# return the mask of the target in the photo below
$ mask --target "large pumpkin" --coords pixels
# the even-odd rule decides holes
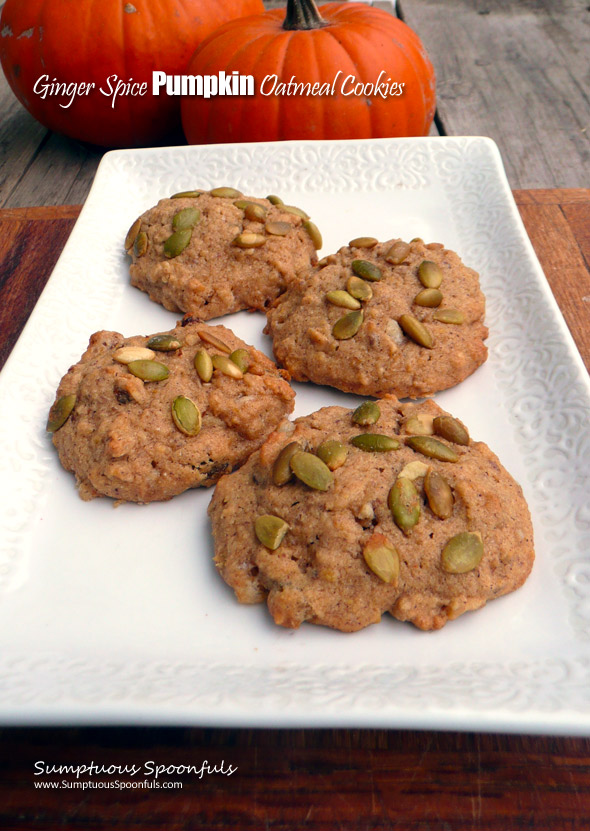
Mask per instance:
[[[196,47],[216,28],[231,19],[263,11],[262,0],[108,0],[6,0],[0,19],[0,59],[7,78],[16,96],[32,115],[49,128],[78,139],[106,146],[138,146],[156,143],[180,126],[180,98],[169,96],[162,90],[158,96],[152,95],[152,71],[162,71],[168,74],[183,74]],[[113,100],[110,90],[131,79],[136,84],[147,84],[146,94],[125,94],[127,87]],[[66,95],[54,95],[56,83],[65,84]],[[80,93],[80,84],[95,84],[88,94]]]
[[[251,97],[185,97],[182,104],[183,127],[189,143],[283,140],[292,139],[329,139],[427,135],[433,119],[435,106],[435,79],[433,67],[417,35],[401,21],[383,10],[356,3],[329,3],[317,9],[313,0],[289,0],[286,19],[284,10],[278,9],[224,25],[210,36],[197,50],[189,65],[189,74],[214,75],[221,70],[254,76],[255,95]],[[380,79],[382,84],[379,92],[374,87]]]

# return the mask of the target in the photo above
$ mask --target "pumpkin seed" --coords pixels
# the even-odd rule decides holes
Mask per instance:
[[[301,451],[302,447],[297,441],[293,441],[284,446],[278,455],[273,465],[272,476],[273,483],[278,486],[282,486],[291,480],[293,472],[290,466],[290,460],[295,453]]]
[[[303,223],[303,227],[309,236],[315,249],[318,250],[322,248],[323,242],[321,233],[316,225],[310,220],[305,220]]]
[[[406,335],[417,344],[426,348],[432,349],[434,345],[433,337],[428,329],[417,319],[411,315],[407,314],[402,314],[398,320],[399,325]]]
[[[333,482],[333,474],[325,463],[317,456],[311,453],[299,450],[290,458],[290,467],[297,478],[309,487],[316,490],[327,491]]]
[[[348,280],[346,286],[348,292],[355,298],[361,301],[366,301],[372,298],[373,294],[372,288],[366,281],[355,275],[352,275]]]
[[[411,246],[405,242],[400,240],[393,244],[386,254],[385,257],[386,262],[396,265],[402,263],[408,256],[411,250]]]
[[[202,330],[198,332],[198,334],[201,340],[215,347],[225,353],[229,354],[233,351],[227,344],[213,334],[206,330]]]
[[[230,353],[229,359],[235,363],[244,375],[248,371],[251,361],[250,353],[245,348],[239,348]]]
[[[75,394],[71,394],[63,396],[56,400],[50,409],[46,426],[46,432],[55,433],[65,424],[72,412],[76,403],[77,398]]]
[[[163,334],[159,335],[156,335],[150,338],[147,343],[147,347],[156,351],[167,352],[175,351],[180,348],[181,344],[177,338],[168,334]]]
[[[424,307],[428,307],[431,308],[439,306],[442,301],[443,296],[439,289],[433,288],[425,288],[417,294],[413,300],[414,304]]]
[[[374,401],[365,401],[354,410],[352,414],[352,419],[353,423],[363,426],[374,424],[379,420],[381,413],[379,406]]]
[[[423,286],[427,288],[439,288],[442,282],[443,276],[442,272],[438,265],[431,261],[424,260],[418,267],[418,277]]]
[[[388,497],[388,505],[395,523],[405,534],[409,533],[419,520],[421,511],[419,494],[414,484],[411,480],[404,477],[398,477],[389,492]]]
[[[174,258],[178,256],[183,252],[190,242],[192,235],[192,228],[183,228],[176,231],[164,242],[164,255],[169,258]]]
[[[266,209],[262,206],[256,203],[248,203],[244,210],[244,214],[247,219],[251,221],[264,222],[266,218]]]
[[[280,211],[288,213],[299,217],[305,220],[307,220],[311,217],[304,211],[298,207],[289,205],[281,204],[280,207]]]
[[[279,196],[272,194],[266,197],[269,202],[274,205],[283,205],[284,203],[282,199]]]
[[[337,320],[332,329],[332,334],[334,338],[341,340],[350,339],[356,335],[363,321],[363,311],[352,311]]]
[[[442,519],[446,519],[450,517],[453,510],[454,500],[451,488],[446,479],[439,473],[433,469],[429,468],[424,480],[424,488],[430,508],[435,515]]]
[[[353,310],[360,309],[361,305],[360,301],[356,299],[346,291],[342,290],[334,290],[328,292],[326,295],[326,300],[336,306]]]
[[[462,325],[465,321],[465,317],[462,311],[455,308],[447,308],[443,309],[438,309],[433,314],[433,319],[446,324]]]
[[[480,534],[476,532],[463,532],[456,535],[449,540],[443,549],[441,556],[441,565],[444,571],[454,574],[460,574],[468,572],[474,569],[478,566],[482,559],[484,552],[483,542]]]
[[[265,244],[266,240],[265,236],[249,232],[242,232],[235,237],[232,242],[233,245],[243,249],[257,248]]]
[[[204,348],[200,348],[197,352],[194,359],[194,365],[200,380],[206,383],[210,381],[213,373],[213,364],[210,356]]]
[[[433,421],[433,429],[436,434],[456,444],[468,446],[470,440],[468,431],[463,424],[450,415],[436,416]]]
[[[424,240],[420,237],[415,237],[410,240],[410,243],[415,243],[424,244]]]
[[[174,215],[172,221],[172,226],[174,230],[192,229],[201,219],[201,213],[199,209],[192,207],[186,207]]]
[[[373,247],[378,244],[378,239],[371,237],[360,237],[352,239],[349,243],[350,248],[364,248],[368,249]]]
[[[131,226],[126,236],[124,245],[125,251],[129,251],[136,239],[138,235],[141,228],[141,218],[138,218]]]
[[[292,229],[293,227],[290,223],[278,221],[270,221],[266,223],[265,228],[266,232],[271,235],[284,236],[288,234]]]
[[[400,445],[398,440],[389,436],[380,434],[365,433],[355,436],[349,440],[356,447],[366,452],[387,452],[399,449]]]
[[[187,190],[189,191],[184,191],[173,194],[170,198],[172,199],[181,198],[197,198],[202,195],[203,191],[199,190]]]
[[[146,382],[158,382],[166,379],[169,375],[169,371],[166,365],[153,360],[141,359],[132,361],[127,364],[129,371],[135,376]]]
[[[282,519],[273,515],[263,515],[256,518],[254,526],[255,533],[260,543],[270,550],[273,551],[278,549],[289,529],[289,525]]]
[[[428,457],[448,462],[457,462],[459,457],[455,450],[432,436],[416,435],[418,436],[411,436],[406,439],[406,444],[418,452]]]
[[[209,192],[211,196],[222,198],[227,198],[236,199],[242,196],[241,192],[233,188],[229,187],[218,187],[213,189]]]
[[[382,272],[380,268],[372,262],[360,259],[356,259],[351,262],[351,267],[355,275],[371,282],[379,282],[382,278]]]
[[[191,399],[181,395],[176,397],[172,403],[171,411],[173,421],[178,430],[188,436],[197,436],[201,429],[201,414],[198,408]]]
[[[243,378],[243,372],[228,356],[215,354],[210,357],[214,368],[218,370],[223,374],[234,379],[238,380]]]
[[[155,353],[150,349],[144,347],[132,346],[126,346],[118,349],[112,354],[114,360],[119,363],[127,365],[133,361],[142,360],[150,360],[155,357]]]
[[[148,238],[146,232],[140,231],[135,239],[133,247],[134,255],[138,258],[142,256],[147,252],[149,245]]]
[[[345,445],[336,440],[326,440],[320,444],[317,450],[317,455],[326,465],[332,472],[342,466],[345,462],[347,457],[348,451]]]
[[[383,534],[375,533],[369,539],[363,547],[363,556],[368,567],[384,582],[388,584],[397,584],[400,566],[398,553],[390,541]]]

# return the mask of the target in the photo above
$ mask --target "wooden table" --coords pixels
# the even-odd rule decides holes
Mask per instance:
[[[518,830],[585,831],[590,827],[590,739],[384,730],[260,730],[137,728],[84,729],[0,728],[0,828],[76,831],[83,829],[167,829],[204,828],[208,831],[304,831],[385,831],[389,829],[428,831],[514,831]],[[590,190],[519,190],[514,194],[535,249],[588,369],[590,364]],[[0,210],[0,302],[1,360],[5,359],[48,277],[79,212],[77,207]],[[42,760],[62,764],[142,765],[149,760],[166,765],[222,764],[239,768],[232,776],[174,776],[184,784],[181,790],[121,791],[38,790],[33,787],[34,762]]]

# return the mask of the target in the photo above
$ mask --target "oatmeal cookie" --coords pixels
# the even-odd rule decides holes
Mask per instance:
[[[400,240],[378,243],[374,240],[360,240],[323,259],[310,276],[294,283],[267,311],[267,333],[271,335],[276,358],[297,381],[311,381],[357,394],[378,396],[393,394],[401,398],[427,396],[459,383],[486,360],[487,350],[484,341],[488,333],[484,324],[485,300],[480,288],[477,273],[463,264],[458,255],[436,243],[426,245],[421,239],[406,243]]]
[[[145,213],[131,226],[125,241],[125,249],[132,259],[130,269],[131,283],[169,310],[186,312],[206,320],[244,309],[263,309],[283,291],[294,277],[317,263],[316,248],[322,246],[318,229],[300,209],[260,198],[244,197],[232,188],[216,188],[209,192],[194,191],[164,199]]]
[[[242,603],[266,602],[276,623],[294,629],[306,620],[350,633],[379,621],[385,611],[424,630],[439,629],[447,622],[521,586],[531,570],[534,558],[532,525],[522,490],[484,443],[471,441],[463,424],[431,402],[403,404],[392,398],[367,402],[355,411],[330,406],[278,429],[241,469],[219,480],[209,510],[215,542],[215,561],[220,574]]]
[[[239,467],[293,409],[294,394],[286,373],[278,370],[270,360],[222,326],[211,327],[186,317],[175,329],[158,335],[125,338],[117,332],[95,332],[81,361],[72,366],[59,385],[47,426],[64,467],[75,474],[81,498],[87,500],[100,496],[141,503],[168,499],[190,488],[213,485],[223,473]]]

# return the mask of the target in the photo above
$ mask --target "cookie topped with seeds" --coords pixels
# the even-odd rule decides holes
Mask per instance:
[[[294,277],[317,263],[316,249],[321,247],[321,237],[317,228],[304,211],[295,206],[285,205],[279,197],[260,198],[245,196],[233,188],[220,187],[207,191],[186,191],[161,200],[132,224],[125,241],[125,249],[132,259],[130,269],[131,283],[169,310],[186,312],[205,320],[244,309],[263,309],[283,291]]]
[[[271,335],[276,359],[298,381],[311,381],[357,394],[379,396],[393,393],[399,398],[428,396],[459,383],[477,369],[488,357],[484,341],[488,333],[484,324],[485,300],[480,288],[478,274],[464,265],[458,255],[437,243],[425,244],[422,240],[378,242],[371,238],[359,238],[322,260],[312,274],[292,284],[268,310],[266,332]]]
[[[210,326],[186,317],[175,329],[150,336],[124,337],[117,332],[100,331],[91,336],[88,349],[61,381],[46,424],[64,467],[75,474],[81,498],[85,500],[106,495],[117,500],[145,503],[170,498],[190,488],[213,485],[223,473],[239,467],[293,409],[294,394],[285,372],[278,370],[271,360],[221,326]]]
[[[215,561],[220,574],[243,604],[266,602],[276,624],[295,629],[306,620],[350,633],[379,621],[384,612],[425,630],[441,628],[445,623],[521,586],[532,568],[534,557],[532,524],[522,490],[486,445],[471,439],[465,425],[430,401],[406,404],[392,398],[369,402],[353,411],[340,407],[326,407],[274,433],[240,470],[219,479],[209,510],[215,542]]]

